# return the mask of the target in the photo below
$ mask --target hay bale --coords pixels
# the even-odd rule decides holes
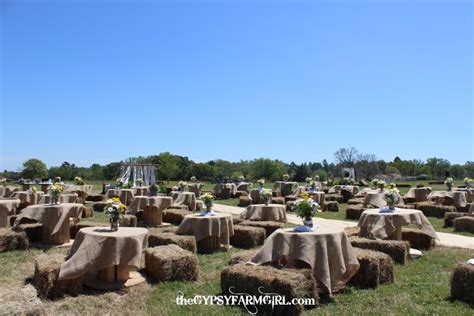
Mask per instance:
[[[240,196],[239,199],[239,206],[244,207],[251,205],[252,201],[249,196]]]
[[[465,216],[474,216],[470,214],[461,212],[446,212],[444,216],[444,227],[452,227],[454,224],[454,219]]]
[[[365,200],[365,197],[361,197],[363,198],[353,198],[348,201],[348,204],[351,205],[363,204]]]
[[[126,214],[121,217],[119,221],[119,225],[123,227],[137,227],[137,217],[134,215]]]
[[[163,211],[163,222],[170,223],[179,226],[186,215],[191,214],[193,213],[185,209],[181,209],[171,208]]]
[[[104,209],[107,203],[105,202],[96,202],[92,204],[92,208],[94,212],[104,212]]]
[[[435,238],[432,237],[421,232],[422,231],[418,229],[408,228],[402,228],[402,240],[407,241],[409,241],[411,249],[412,248],[414,248],[420,250],[429,250],[435,247]]]
[[[237,191],[235,195],[236,198],[240,198],[242,196],[248,196],[249,194],[248,192],[244,191]]]
[[[456,231],[474,233],[474,217],[472,216],[463,216],[465,217],[461,217],[454,219],[454,228]]]
[[[271,199],[271,203],[276,204],[285,205],[285,198],[283,197],[274,197]]]
[[[228,264],[231,265],[237,264],[240,263],[245,263],[247,262],[255,256],[259,250],[257,249],[249,249],[251,250],[247,250],[241,251],[232,255],[229,260]]]
[[[150,276],[161,281],[185,281],[190,280],[194,281],[198,279],[198,274],[199,274],[197,258],[195,254],[176,245],[168,245],[164,246],[160,246],[152,248],[147,248],[145,251],[145,259],[146,273]]]
[[[150,234],[168,233],[175,233],[178,227],[176,226],[172,225],[170,226],[156,227],[152,227],[148,228]]]
[[[380,284],[392,283],[394,279],[394,263],[392,258],[388,255],[384,253],[376,251],[358,248],[354,247],[354,252],[360,265],[360,268],[350,281],[349,284],[362,288],[377,288]]]
[[[83,207],[82,218],[89,218],[93,217],[93,213],[94,215],[92,208],[87,207]]]
[[[80,229],[90,227],[94,227],[97,225],[89,224],[79,223],[81,222],[78,223],[70,226],[70,239],[75,239],[77,234],[78,233]]]
[[[326,194],[325,197],[325,201],[337,201],[339,203],[343,203],[343,196],[340,194]]]
[[[241,218],[240,215],[234,214],[232,214],[233,225],[237,225],[241,223],[243,221],[245,220]]]
[[[403,200],[405,204],[413,204],[417,202],[416,199],[417,198],[407,197],[403,197]]]
[[[153,234],[151,232],[148,237],[148,246],[151,247],[161,246],[174,244],[180,247],[193,253],[197,253],[197,245],[196,240],[194,236],[182,235],[178,235],[173,232],[162,232]]]
[[[425,216],[433,217],[444,218],[444,214],[447,212],[455,212],[457,211],[455,207],[456,206],[450,206],[437,204],[433,204],[430,202],[419,202],[421,203],[416,203],[415,205],[418,210],[422,211]]]
[[[29,249],[29,241],[27,236],[25,232],[21,231],[15,231],[11,229],[7,228],[0,228],[0,252],[7,251],[23,249]]]
[[[40,223],[32,223],[28,224],[21,224],[15,227],[14,230],[18,232],[24,232],[26,235],[30,243],[39,242],[43,241],[42,240],[42,229],[43,225]]]
[[[339,203],[336,201],[329,201],[324,204],[324,211],[331,212],[339,212]]]
[[[286,224],[285,223],[270,221],[249,221],[247,220],[242,222],[238,225],[244,226],[248,226],[264,228],[266,237],[270,236],[274,231],[278,229],[285,228]]]
[[[82,290],[82,285],[83,277],[70,280],[58,280],[61,265],[64,261],[64,256],[60,254],[42,254],[36,258],[34,278],[34,284],[40,297],[46,299],[46,298],[50,299],[62,297],[65,293],[76,297]]]
[[[349,219],[358,220],[363,212],[367,209],[365,208],[364,208],[362,204],[358,204],[356,205],[349,205],[346,210],[346,219]]]
[[[264,241],[266,237],[266,233],[265,228],[248,226],[236,225],[234,228],[234,234],[230,240],[230,244],[235,247],[247,249],[252,248],[263,245]]]
[[[375,240],[363,238],[355,237],[350,237],[350,241],[352,246],[364,249],[379,251],[390,255],[395,262],[401,264],[405,264],[408,258],[409,251],[410,245],[408,241],[387,240]]]
[[[105,196],[101,194],[89,194],[85,199],[85,201],[92,202],[100,202],[105,200]]]
[[[457,299],[473,304],[474,302],[474,265],[466,263],[458,263],[455,267],[451,279],[451,299]]]
[[[360,227],[356,226],[352,227],[348,227],[344,228],[345,232],[348,237],[354,236],[357,237],[359,235],[360,231]]]
[[[309,307],[313,307],[318,304],[318,295],[316,289],[316,283],[313,275],[313,271],[309,269],[278,269],[268,266],[254,266],[241,263],[229,266],[221,272],[221,290],[224,295],[229,295],[233,293],[244,293],[258,297],[262,295],[261,292],[268,293],[275,293],[285,297],[286,301],[290,301],[294,298],[313,298],[316,304]],[[296,315],[302,313],[305,307],[304,305],[277,305],[273,307],[270,305],[258,305],[259,314],[266,315]]]

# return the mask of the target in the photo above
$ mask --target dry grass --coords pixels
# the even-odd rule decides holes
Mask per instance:
[[[236,225],[234,228],[234,235],[230,238],[230,245],[240,248],[248,249],[263,245],[264,241],[266,237],[266,233],[265,228],[248,226]]]

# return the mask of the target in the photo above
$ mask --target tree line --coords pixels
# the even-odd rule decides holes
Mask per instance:
[[[294,162],[288,163],[279,160],[263,158],[233,162],[222,160],[212,160],[201,163],[195,162],[186,157],[167,152],[145,157],[133,157],[122,161],[109,163],[105,165],[93,164],[89,167],[81,167],[69,162],[64,162],[59,166],[52,166],[48,168],[44,162],[35,158],[24,161],[22,171],[4,171],[0,176],[15,180],[22,178],[26,179],[53,178],[58,176],[65,180],[73,180],[77,175],[86,180],[103,180],[112,181],[119,176],[122,163],[148,163],[157,165],[156,176],[158,180],[176,180],[189,179],[194,176],[203,181],[216,181],[224,178],[237,179],[241,176],[253,181],[262,178],[272,181],[280,180],[283,174],[289,174],[291,180],[302,182],[308,177],[318,176],[322,180],[332,177],[343,177],[343,168],[354,168],[357,179],[370,179],[379,174],[390,175],[398,175],[406,177],[416,177],[422,179],[442,179],[448,174],[453,177],[459,179],[466,177],[474,178],[474,162],[467,162],[463,164],[452,164],[446,159],[433,157],[426,160],[404,160],[397,156],[391,161],[378,160],[375,155],[359,153],[356,148],[341,148],[334,154],[335,162],[329,162],[325,159],[320,162],[307,162],[299,164]]]

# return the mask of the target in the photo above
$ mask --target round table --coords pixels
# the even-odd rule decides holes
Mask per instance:
[[[229,189],[230,190],[230,194],[231,198],[233,195],[234,197],[237,192],[237,188],[236,184],[232,183],[217,183],[214,187],[214,192],[215,196],[219,197],[222,195],[222,191],[225,189]]]
[[[359,263],[354,253],[350,242],[344,230],[324,227],[320,227],[319,230],[312,232],[294,232],[292,228],[279,229],[269,236],[260,250],[248,263],[259,265],[271,262],[279,262],[289,267],[298,267],[299,263],[310,266],[316,279],[319,288],[330,293],[344,288],[346,284],[359,269]]]
[[[0,197],[4,197],[7,198],[11,197],[14,192],[19,191],[19,189],[18,187],[4,186],[0,186]]]
[[[367,192],[364,200],[363,206],[364,208],[371,207],[382,207],[387,206],[387,203],[384,198],[386,191],[374,190],[370,190],[372,191]],[[404,203],[403,199],[400,194],[398,194],[399,200],[398,204],[400,205],[404,205]]]
[[[465,207],[467,204],[468,192],[466,191],[437,191],[430,193],[427,198],[430,201],[443,204],[446,205],[453,205],[457,207]]]
[[[76,203],[79,197],[77,193],[62,193],[59,197],[59,201],[62,203]],[[39,200],[38,204],[47,204],[51,203],[51,195],[47,194],[44,195],[43,194]]]
[[[18,199],[10,198],[12,199],[5,198],[4,199],[0,199],[0,227],[8,227],[8,215],[15,215],[16,213],[16,209],[20,204],[20,200]]]
[[[149,187],[135,187],[134,189],[133,187],[134,195],[143,196],[148,196],[149,194]]]
[[[121,227],[116,231],[112,232],[109,227],[90,227],[79,230],[66,260],[61,266],[59,280],[74,279],[87,274],[87,273],[96,271],[96,278],[86,278],[87,285],[97,288],[113,288],[116,286],[130,286],[143,282],[145,279],[136,273],[131,274],[131,270],[137,270],[141,268],[142,251],[147,245],[148,230],[144,228],[128,227]]]
[[[215,213],[214,215],[202,216],[195,214],[186,215],[176,231],[176,234],[183,235],[194,235],[196,239],[198,249],[202,252],[210,252],[218,250],[221,248],[228,249],[230,244],[230,238],[234,235],[232,215],[221,213]]]
[[[370,209],[363,212],[359,220],[358,225],[361,228],[360,233],[360,237],[368,237],[370,236],[379,239],[390,238],[388,239],[402,240],[402,226],[410,224],[415,224],[425,234],[437,239],[438,237],[432,225],[421,211],[412,209],[400,209],[396,208],[396,211],[392,213],[381,213],[380,209]]]
[[[276,181],[273,186],[273,190],[276,194],[276,196],[282,196],[284,197],[292,194],[294,189],[298,184],[297,182],[285,181]]]
[[[410,188],[408,192],[404,195],[404,198],[408,198],[413,200],[416,202],[421,202],[426,201],[428,196],[432,191],[433,190],[429,187],[412,187],[414,188]]]
[[[187,206],[188,210],[193,211],[196,209],[196,198],[195,193],[191,192],[171,191],[171,196],[173,201],[172,206],[176,206],[178,207],[183,205]]]
[[[269,205],[261,204],[254,204],[247,207],[245,211],[241,213],[240,217],[247,220],[260,221],[271,221],[282,222],[287,223],[286,213],[286,209],[284,205],[278,204],[267,204]]]
[[[33,204],[37,204],[39,200],[44,193],[40,191],[39,192],[21,191],[17,191],[12,194],[12,198],[16,198],[20,200],[20,204],[24,206],[33,205]]]

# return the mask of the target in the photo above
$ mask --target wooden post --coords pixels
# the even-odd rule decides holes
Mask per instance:
[[[128,266],[120,266],[114,265],[116,266],[111,266],[104,269],[100,270],[97,271],[97,279],[107,282],[123,282],[127,281],[130,277],[130,272],[127,267]]]

